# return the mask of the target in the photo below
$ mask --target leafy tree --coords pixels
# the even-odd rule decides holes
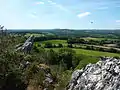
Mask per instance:
[[[73,45],[72,44],[68,44],[69,49],[70,48],[73,48]]]
[[[63,46],[63,45],[59,43],[58,46],[60,48],[64,47]]]
[[[47,48],[52,48],[53,47],[51,42],[47,42],[47,44],[46,42],[44,47]]]
[[[58,53],[51,49],[48,51],[49,57],[47,60],[50,60],[48,61],[50,65],[54,65],[57,64],[58,66]]]
[[[38,46],[34,45],[33,50],[38,53],[40,52]]]
[[[73,66],[72,61],[75,53],[76,52],[71,49],[67,48],[62,48],[64,49],[60,49],[59,52],[59,61],[63,60],[63,62],[67,65],[67,69],[69,69]]]

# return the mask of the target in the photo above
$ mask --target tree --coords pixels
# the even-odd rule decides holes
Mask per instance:
[[[59,43],[58,46],[60,48],[64,47],[63,46],[63,45]]]
[[[33,48],[34,51],[38,53],[40,52],[38,46],[35,45]]]
[[[58,53],[51,49],[48,51],[49,58],[47,59],[50,61],[48,61],[50,65],[58,65]]]
[[[68,44],[69,49],[70,48],[73,48],[73,45],[72,44]]]
[[[67,69],[69,69],[73,66],[72,61],[75,54],[75,51],[71,49],[67,48],[62,48],[64,49],[60,49],[59,52],[59,63],[62,59],[64,64],[65,63],[67,65]]]
[[[51,42],[47,42],[47,44],[46,42],[44,47],[47,48],[52,48],[53,47]]]

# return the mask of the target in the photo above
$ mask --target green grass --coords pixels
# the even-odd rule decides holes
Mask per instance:
[[[72,49],[75,50],[77,54],[84,54],[90,56],[112,56],[110,57],[116,56],[120,56],[120,54],[116,53],[103,52],[99,51],[88,50],[80,49]]]
[[[105,38],[95,38],[91,37],[82,38],[85,40],[105,40]]]
[[[106,40],[106,39],[109,40],[116,40],[118,39],[106,38],[95,38],[91,37],[82,38],[85,40],[97,40],[95,41]]]
[[[52,43],[53,44],[60,44],[58,43],[63,44],[67,43],[67,41],[65,40],[49,40],[41,42],[44,44],[48,42]]]
[[[34,35],[36,37],[40,37],[45,35],[43,34],[32,34],[28,33],[24,36],[29,37],[30,35]]]
[[[76,71],[76,69],[80,69],[86,66],[87,64],[92,63],[92,64],[98,62],[99,60],[99,58],[94,56],[81,55],[80,56],[81,59],[78,65],[75,69]]]
[[[88,50],[82,49],[72,49],[75,50],[77,55],[81,55],[79,54],[90,56],[97,56],[95,57],[104,56],[108,56],[112,57],[116,56],[120,56],[120,54],[116,53],[103,52],[99,51]],[[61,48],[52,48],[53,50],[57,51]]]

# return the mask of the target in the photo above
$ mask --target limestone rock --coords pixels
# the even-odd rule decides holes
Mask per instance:
[[[107,57],[100,60],[100,61],[95,64],[88,64],[85,68],[81,70],[77,70],[73,72],[71,79],[71,80],[68,85],[66,89],[69,90],[120,90],[120,63],[119,65],[120,61],[119,59],[118,59]]]
[[[33,45],[34,36],[32,34],[25,42],[22,46],[19,47],[15,46],[17,47],[16,51],[23,51],[25,53],[30,53],[31,50]],[[18,46],[19,46],[19,45],[18,44]]]

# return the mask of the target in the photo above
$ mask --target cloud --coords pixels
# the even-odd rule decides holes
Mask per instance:
[[[37,17],[37,13],[35,12],[33,12],[29,14],[30,17],[35,18]]]
[[[36,2],[35,4],[37,5],[44,4],[44,2]]]
[[[91,14],[90,12],[86,12],[76,15],[80,18],[87,16]]]
[[[98,8],[98,10],[104,10],[109,8],[107,7],[102,7]]]
[[[55,2],[51,2],[51,4],[56,5],[56,3]]]
[[[120,20],[116,20],[116,23],[120,23]]]
[[[55,6],[61,10],[68,12],[69,12],[69,10],[63,6],[56,3],[50,0],[48,0],[49,3]]]
[[[56,5],[56,7],[57,7],[61,10],[68,12],[70,11],[61,5]]]
[[[54,1],[48,0],[49,3],[52,3]]]

